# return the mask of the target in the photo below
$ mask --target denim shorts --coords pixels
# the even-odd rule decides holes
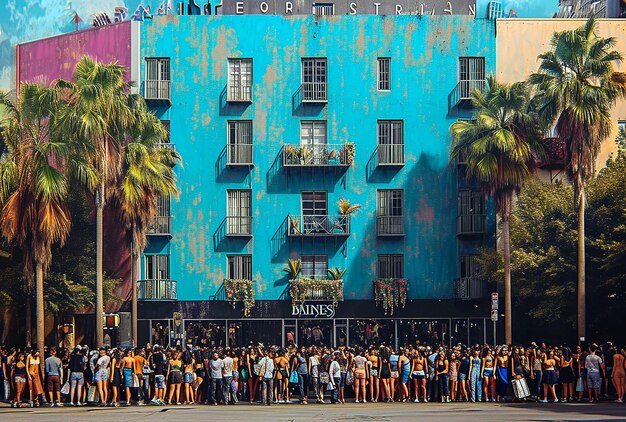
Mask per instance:
[[[601,377],[599,372],[591,372],[589,371],[587,375],[587,380],[588,388],[591,389],[599,389],[601,386]]]
[[[189,372],[185,372],[184,375],[184,382],[187,383],[192,383],[193,381],[193,376],[194,374]]]
[[[100,369],[102,370],[98,370],[95,375],[95,381],[105,381],[109,379],[109,374],[107,369]]]
[[[72,372],[70,377],[70,381],[71,385],[75,385],[82,386],[84,385],[84,377],[83,373],[79,372]]]
[[[163,375],[155,375],[154,380],[154,384],[156,389],[165,389],[165,376]]]
[[[463,373],[459,373],[458,377],[459,381],[463,381],[467,380],[467,374]]]

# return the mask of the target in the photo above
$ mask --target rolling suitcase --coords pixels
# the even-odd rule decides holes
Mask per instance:
[[[526,398],[530,396],[530,393],[528,385],[525,379],[523,378],[519,378],[521,379],[515,379],[512,381],[512,385],[514,394],[517,399],[522,399]]]

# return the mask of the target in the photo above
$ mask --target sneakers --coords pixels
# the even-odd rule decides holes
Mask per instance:
[[[542,400],[538,400],[538,402],[543,403],[548,403],[548,401],[544,399]]]
[[[558,403],[559,401],[558,397],[557,399],[556,397],[553,402],[554,403]]]
[[[414,403],[419,403],[420,402],[419,398],[416,398],[414,401]]]

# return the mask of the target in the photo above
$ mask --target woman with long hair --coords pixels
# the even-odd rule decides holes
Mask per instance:
[[[469,387],[469,375],[470,359],[467,350],[462,352],[462,354],[459,363],[458,377],[459,385],[459,400],[469,401],[469,393],[468,395]]]
[[[377,402],[379,397],[380,392],[379,383],[379,375],[380,359],[378,355],[377,350],[373,347],[371,347],[368,352],[369,368],[369,384],[370,402]]]
[[[195,404],[195,394],[194,389],[192,385],[194,382],[195,368],[194,366],[195,362],[193,354],[190,350],[185,350],[182,354],[181,358],[183,365],[183,390],[185,398],[184,404]]]
[[[566,346],[562,350],[561,357],[559,364],[559,378],[562,388],[562,400],[565,404],[568,400],[573,401],[574,382],[575,378],[573,368],[573,361],[571,349]]]
[[[96,360],[95,369],[95,374],[94,376],[96,383],[100,401],[100,406],[106,406],[107,404],[109,385],[109,367],[111,360],[107,353],[107,351],[104,347],[99,349],[99,354]]]
[[[426,381],[426,375],[428,371],[427,364],[427,360],[421,353],[419,349],[416,349],[412,358],[411,377],[413,380],[413,384],[415,393],[415,397],[414,402],[419,404],[420,400],[420,395],[425,403],[427,402]]]
[[[507,391],[509,383],[509,365],[510,367],[509,353],[507,348],[503,347],[500,350],[496,359],[496,391],[497,401],[499,402],[503,401]]]
[[[454,351],[450,353],[449,368],[450,392],[450,398],[452,402],[456,401],[456,394],[458,386],[458,373],[460,362],[457,357],[457,355]]]
[[[259,379],[258,375],[254,371],[254,366],[258,363],[259,359],[257,351],[254,347],[250,346],[248,350],[246,365],[248,372],[248,388],[250,403],[254,403],[258,386]]]
[[[389,360],[391,368],[390,388],[390,392],[392,401],[393,401],[395,396],[397,385],[397,381],[399,377],[399,366],[398,368],[399,355],[392,349],[390,349],[390,353]]]
[[[300,399],[299,398],[300,404],[308,404],[308,369],[306,355],[306,350],[304,347],[297,349],[292,368],[298,374]]]
[[[43,393],[44,393],[40,373],[40,364],[41,364],[39,352],[40,351],[36,350],[31,354],[27,356],[26,363],[28,380],[30,384],[30,394],[29,405],[30,407],[42,405],[45,401]]]
[[[623,403],[625,388],[626,366],[625,359],[626,361],[626,350],[623,346],[618,353],[615,347],[613,358],[613,369],[612,376],[613,384],[615,388],[617,396],[616,403]]]
[[[286,403],[285,397],[286,391],[288,387],[289,373],[289,361],[285,356],[285,352],[282,348],[277,352],[277,356],[274,358],[275,376],[275,386],[276,392],[275,396],[279,403]]]
[[[176,351],[173,357],[169,362],[167,373],[167,378],[169,381],[170,386],[167,403],[180,405],[180,391],[183,378],[182,372],[183,368],[183,363],[181,359],[181,351]],[[176,402],[171,402],[174,397],[176,398]]]
[[[380,366],[380,374],[379,376],[381,384],[381,399],[386,402],[392,402],[392,399],[390,390],[391,368],[389,360],[389,352],[386,348],[381,346],[378,353],[381,361]]]
[[[109,376],[109,383],[111,387],[111,406],[119,407],[119,390],[122,386],[121,365],[120,367],[122,358],[121,353],[118,349],[114,349],[111,355],[110,369]]]
[[[353,361],[352,368],[354,375],[354,381],[355,403],[366,403],[366,381],[368,377],[368,369],[367,360],[364,356],[364,351],[359,347],[355,352],[356,355]]]
[[[399,401],[406,402],[409,398],[409,389],[408,384],[411,371],[411,361],[409,357],[409,350],[406,348],[401,348],[400,351],[398,363],[399,371],[399,378],[400,382],[398,387],[399,389]]]
[[[485,348],[483,352],[482,365],[482,371],[481,376],[483,383],[483,394],[486,401],[495,401],[495,377],[494,360],[491,349]]]
[[[27,371],[26,364],[24,360],[24,355],[22,352],[18,352],[15,362],[12,366],[11,373],[11,380],[14,382],[15,392],[11,406],[14,407],[21,407],[22,403],[21,398],[26,385],[27,375]]]
[[[449,362],[447,358],[443,349],[441,349],[439,353],[435,362],[435,380],[438,381],[439,385],[440,394],[442,403],[446,403],[450,402],[449,391]]]
[[[556,371],[556,366],[558,362],[558,359],[555,355],[553,350],[549,350],[545,355],[544,353],[543,362],[544,369],[543,380],[543,387],[544,399],[539,401],[543,403],[547,403],[548,395],[549,391],[552,395],[555,404],[559,401],[556,394],[555,386],[558,382]]]

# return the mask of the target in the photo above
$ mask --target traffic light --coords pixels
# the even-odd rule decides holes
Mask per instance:
[[[105,314],[103,318],[104,318],[104,328],[105,330],[109,330],[118,329],[120,324],[120,318],[119,314],[115,313],[111,314]]]
[[[63,324],[61,328],[62,330],[63,335],[65,335],[72,334],[74,329],[73,324]]]

